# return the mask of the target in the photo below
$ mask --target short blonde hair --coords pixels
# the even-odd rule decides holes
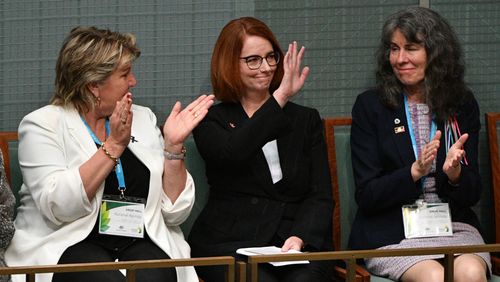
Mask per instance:
[[[79,113],[85,113],[94,109],[95,99],[89,88],[89,84],[104,82],[116,70],[119,65],[124,64],[131,63],[140,56],[140,51],[136,44],[136,39],[134,34],[113,32],[106,29],[99,29],[95,27],[75,27],[70,33],[64,42],[59,54],[56,67],[55,91],[50,103],[54,105],[59,105],[65,107],[72,106],[76,108]]]

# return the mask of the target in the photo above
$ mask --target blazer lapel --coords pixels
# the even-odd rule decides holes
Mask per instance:
[[[92,156],[96,152],[97,148],[94,141],[89,133],[87,128],[82,121],[80,116],[76,110],[72,109],[65,109],[66,124],[70,135],[74,140],[74,141],[86,155],[88,157]]]
[[[402,103],[398,108],[393,111],[391,111],[387,117],[388,119],[387,124],[389,124],[391,128],[391,136],[395,143],[402,163],[408,165],[412,163],[416,160],[412,145],[411,140],[408,123],[404,106]]]

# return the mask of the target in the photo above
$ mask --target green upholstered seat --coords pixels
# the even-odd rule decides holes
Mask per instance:
[[[18,142],[16,141],[12,141],[9,145],[9,157],[11,172],[11,188],[16,198],[16,208],[19,204],[19,191],[23,182],[22,178],[22,174],[20,169],[18,157]]]

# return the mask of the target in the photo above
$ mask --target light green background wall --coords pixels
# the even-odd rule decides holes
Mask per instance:
[[[199,94],[210,91],[208,76],[211,51],[219,31],[230,19],[247,15],[256,16],[270,25],[284,47],[293,39],[306,46],[305,64],[310,66],[311,74],[301,94],[294,100],[298,103],[317,108],[323,116],[348,116],[356,95],[373,84],[374,54],[383,20],[391,13],[410,5],[428,5],[446,17],[455,28],[463,44],[467,65],[467,80],[480,103],[483,125],[485,112],[500,110],[500,1],[419,0],[253,0],[187,0],[179,1],[157,0],[106,0],[0,0],[0,131],[16,130],[20,120],[27,113],[46,104],[50,97],[53,87],[55,60],[63,39],[74,25],[93,25],[136,34],[143,54],[134,67],[139,84],[133,91],[136,103],[151,107],[162,122],[176,99],[185,103]],[[485,188],[483,200],[475,209],[483,217],[492,219],[490,174],[484,126],[480,138],[480,162]],[[492,220],[486,229],[491,231],[493,224]]]

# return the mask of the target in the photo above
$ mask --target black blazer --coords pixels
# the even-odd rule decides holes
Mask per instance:
[[[403,103],[395,109],[391,109],[383,105],[379,99],[376,91],[371,90],[359,95],[352,110],[351,144],[353,169],[356,187],[356,198],[358,209],[350,235],[349,246],[354,249],[370,249],[400,242],[404,237],[404,230],[401,209],[402,205],[414,203],[421,193],[421,182],[414,183],[411,176],[410,168],[415,159],[410,137]],[[479,110],[476,100],[472,98],[462,106],[457,116],[458,123],[462,134],[468,133],[469,137],[465,145],[466,156],[469,164],[462,166],[459,187],[454,187],[449,184],[447,176],[443,173],[442,168],[446,155],[446,151],[444,139],[444,123],[438,123],[438,129],[443,133],[436,163],[436,178],[437,192],[440,198],[449,203],[451,211],[452,221],[467,223],[479,229],[479,223],[477,218],[470,207],[476,204],[480,198],[482,186],[478,168],[478,134],[480,129]],[[406,132],[400,133],[395,133],[395,126],[404,126]],[[398,125],[396,119],[400,121]]]
[[[206,164],[206,172],[210,188],[210,196],[207,204],[194,224],[188,240],[192,248],[192,256],[221,255],[233,255],[236,248],[281,244],[290,236],[299,236],[304,242],[308,250],[330,250],[332,245],[331,227],[333,204],[331,192],[331,185],[321,119],[317,111],[290,102],[282,109],[272,96],[249,119],[240,103],[221,103],[210,108],[209,113],[193,132],[197,147]],[[262,148],[266,143],[277,138],[277,142],[283,179],[273,185],[271,175]]]

